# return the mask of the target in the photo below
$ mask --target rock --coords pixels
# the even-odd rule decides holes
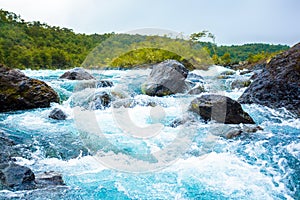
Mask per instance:
[[[75,91],[77,92],[83,90],[87,88],[98,88],[111,87],[113,86],[113,82],[106,80],[99,80],[101,81],[93,80],[83,80],[77,83],[76,84],[74,90]]]
[[[189,88],[185,80],[187,76],[189,71],[184,66],[184,65],[177,61],[173,60],[167,60],[165,61],[153,66],[153,68],[146,82],[142,85],[142,89],[143,93],[148,95],[151,96],[158,96],[160,97],[178,93],[182,93],[189,89]]]
[[[203,86],[201,85],[199,85],[189,91],[188,94],[193,95],[197,95],[202,93],[206,91],[205,90]]]
[[[120,107],[127,108],[132,108],[138,105],[143,106],[147,106],[145,107],[149,106],[153,107],[157,106],[157,103],[152,101],[137,101],[134,99],[126,98],[128,99],[121,99],[114,101],[112,105],[113,105],[113,108],[122,108]]]
[[[68,117],[67,116],[61,109],[57,108],[54,109],[50,112],[49,117],[50,118],[58,120],[64,120]]]
[[[300,115],[300,43],[291,48],[287,51],[280,54],[271,59],[271,60],[266,66],[263,70],[255,79],[252,83],[238,100],[240,103],[244,103],[249,104],[254,103],[259,104],[273,108],[280,108],[284,107],[292,113],[299,117]]]
[[[216,122],[228,124],[238,124],[242,123],[249,124],[256,124],[253,120],[249,115],[249,114],[244,111],[243,110],[241,106],[237,101],[233,100],[230,98],[225,96],[209,94],[210,95],[203,95],[193,100],[190,105],[189,110],[199,115],[206,121],[211,120],[215,120]]]
[[[226,79],[230,78],[234,75],[235,75],[236,72],[234,71],[223,71],[225,72],[221,72],[219,76],[216,77],[219,79]]]
[[[243,75],[248,74],[252,72],[251,70],[243,70],[239,72],[239,75]]]
[[[261,74],[262,70],[257,70],[253,71],[253,75],[250,77],[250,80],[254,80],[259,76],[257,75]]]
[[[108,107],[110,107],[110,105],[112,101],[112,96],[106,92],[102,91],[104,92],[100,92],[96,94],[95,93],[95,97],[93,101],[93,109],[97,110],[100,109],[100,110],[104,109]]]
[[[61,79],[78,80],[88,80],[95,79],[94,77],[82,68],[75,68],[71,70],[66,72],[61,76],[60,77]]]
[[[15,190],[13,191],[20,190],[31,190],[39,188],[45,188],[51,186],[61,186],[65,185],[61,174],[58,173],[53,171],[41,173],[35,175],[30,168],[23,166],[17,164],[12,162],[8,162],[10,163],[0,164],[0,179],[2,187],[2,189]]]
[[[235,79],[231,84],[231,88],[234,89],[238,88],[236,89],[238,89],[242,88],[247,87],[251,84],[251,81],[248,79]]]
[[[116,98],[119,99],[125,99],[130,97],[130,95],[126,92],[119,89],[114,89],[116,90],[111,91],[111,95]]]
[[[254,133],[260,130],[264,130],[262,128],[256,125],[248,124],[236,125],[238,124],[214,124],[210,126],[210,130],[209,130],[212,135],[226,138],[227,139],[231,139],[241,135]]]
[[[197,121],[195,117],[191,115],[186,114],[180,118],[178,118],[171,122],[169,126],[173,128],[175,128],[181,125],[185,124],[189,122],[195,122]]]
[[[120,107],[128,108],[132,108],[136,106],[137,105],[136,101],[133,100],[135,99],[122,99],[118,100],[114,102],[113,103],[113,108],[122,108]]]
[[[50,186],[65,185],[64,181],[63,180],[62,175],[56,172],[52,171],[48,172],[45,172],[37,174],[36,174],[35,178],[35,182],[36,182],[39,188],[42,187],[46,186]]]
[[[96,87],[99,88],[108,87],[112,87],[114,85],[112,81],[104,80],[100,80],[99,82],[98,80]]]
[[[13,146],[16,145],[14,141],[10,140],[4,133],[0,131],[0,145],[1,149],[0,154],[0,163],[5,163],[13,160],[11,158],[14,153],[14,151]]]
[[[32,79],[24,75],[20,70],[10,69],[4,66],[0,65],[0,112],[38,108],[49,107],[51,102],[59,102],[59,97],[55,91],[43,81]]]
[[[225,72],[221,72],[220,75],[226,76],[230,76],[236,74],[236,72],[234,71],[223,71]]]
[[[29,189],[33,189],[35,188],[35,184],[34,179],[35,181],[35,176],[33,172],[28,167],[22,166],[19,165],[12,162],[9,163],[1,164],[0,165],[0,179],[1,181],[3,186],[14,189],[19,190]]]
[[[204,80],[203,77],[194,73],[188,73],[187,80],[194,82],[199,82],[203,83]]]

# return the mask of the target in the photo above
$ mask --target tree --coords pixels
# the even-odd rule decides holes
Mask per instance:
[[[230,53],[227,52],[225,53],[224,54],[221,58],[221,64],[225,66],[229,65],[230,63],[231,65],[231,58]]]

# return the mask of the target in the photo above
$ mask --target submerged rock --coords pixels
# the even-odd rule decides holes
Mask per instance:
[[[213,123],[209,125],[209,129],[208,130],[211,135],[221,137],[228,139],[231,139],[238,136],[243,135],[254,133],[260,130],[264,130],[261,127],[254,124],[227,124],[217,123]],[[199,118],[198,120],[196,116],[190,115],[184,115],[183,117],[176,119],[175,120],[171,122],[170,127],[175,128],[181,125],[184,125],[186,129],[187,128],[191,126],[190,125],[195,123],[199,123]]]
[[[113,82],[108,80],[101,80],[97,82],[96,86],[97,88],[110,87],[114,86]]]
[[[94,77],[82,68],[75,68],[71,70],[66,72],[61,76],[60,77],[61,79],[78,80],[88,80],[95,79]]]
[[[234,71],[223,71],[225,72],[221,72],[219,76],[216,78],[221,79],[226,79],[230,78],[237,73]]]
[[[0,145],[1,149],[0,154],[0,163],[5,163],[11,161],[12,161],[12,155],[14,154],[14,150],[13,146],[17,144],[16,143],[8,138],[4,133],[0,131]]]
[[[35,181],[39,188],[40,187],[50,186],[61,185],[65,185],[64,181],[63,180],[62,175],[58,173],[53,171],[48,171],[50,172],[45,172],[36,174],[35,179]]]
[[[194,82],[203,82],[204,81],[203,77],[197,74],[193,73],[188,73],[187,80]]]
[[[231,139],[241,135],[249,134],[254,133],[260,130],[264,130],[259,126],[250,124],[236,125],[238,124],[213,124],[215,125],[211,125],[210,128],[209,132],[213,135],[222,137],[227,139]]]
[[[186,91],[189,87],[185,80],[186,79],[189,72],[189,71],[184,65],[179,62],[175,60],[168,60],[155,65],[154,65],[152,70],[146,82],[142,85],[142,92],[150,96],[165,96],[178,93],[182,93]]]
[[[255,124],[255,123],[248,113],[245,112],[237,101],[233,100],[230,98],[225,96],[209,94],[210,95],[203,95],[193,100],[190,105],[189,110],[201,116],[205,121],[214,120],[217,122],[221,123],[230,124],[238,124],[242,123],[249,124]]]
[[[231,84],[231,88],[234,89],[238,89],[242,88],[247,87],[251,84],[251,80],[245,78],[243,79],[235,79]]]
[[[0,65],[0,112],[29,109],[49,107],[51,102],[59,102],[59,97],[55,91],[43,81],[32,79],[24,75],[21,71],[13,69]]]
[[[157,106],[157,103],[152,101],[146,101],[148,100],[142,101],[137,101],[134,99],[128,98],[126,99],[121,99],[114,101],[112,105],[113,105],[113,108],[132,108],[138,105],[143,106],[147,106],[145,107],[149,106],[153,107]]]
[[[77,92],[83,90],[87,88],[100,88],[111,87],[113,86],[113,82],[106,80],[99,80],[101,81],[95,80],[83,80],[77,83],[76,84],[74,90],[75,91]]]
[[[64,120],[68,117],[67,116],[61,109],[57,108],[54,109],[50,112],[49,117],[50,118],[58,120]]]
[[[92,105],[93,109],[99,110],[98,109],[102,110],[100,109],[106,109],[104,108],[110,107],[111,101],[112,103],[113,98],[109,93],[102,91],[104,92],[100,92],[96,94],[95,93],[95,97],[93,101],[93,107]]]
[[[273,58],[266,66],[261,73],[257,75],[255,79],[243,94],[238,100],[241,103],[245,103],[249,104],[254,103],[264,105],[273,108],[279,108],[284,107],[291,112],[295,114],[299,117],[300,115],[300,43],[291,48],[287,51],[280,54]]]
[[[206,91],[207,90],[205,90],[203,85],[199,85],[195,87],[188,92],[188,94],[193,95],[197,95],[202,93]]]

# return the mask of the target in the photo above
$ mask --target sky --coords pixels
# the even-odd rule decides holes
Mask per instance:
[[[170,30],[187,35],[204,30],[208,30],[215,35],[217,44],[225,45],[263,42],[264,43],[293,45],[300,41],[300,0],[0,0],[0,8],[19,14],[27,21],[37,21],[44,22],[50,25],[64,27],[72,29],[78,33],[90,33],[125,32],[145,28],[152,28],[164,30]]]

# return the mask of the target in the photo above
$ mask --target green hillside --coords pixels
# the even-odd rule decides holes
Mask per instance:
[[[79,66],[91,67],[107,65],[114,67],[128,67],[139,64],[156,63],[163,59],[173,58],[179,58],[180,61],[185,60],[197,60],[207,64],[212,64],[203,54],[203,48],[215,64],[229,65],[243,61],[249,61],[253,62],[289,48],[287,45],[252,44],[225,46],[218,46],[210,42],[203,42],[199,41],[191,43],[191,41],[157,36],[126,35],[124,34],[120,37],[113,37],[121,34],[108,33],[106,34],[94,34],[90,35],[74,33],[74,31],[70,29],[52,26],[39,22],[26,22],[19,16],[11,12],[0,10],[0,62],[10,67],[24,69],[24,68],[39,69],[62,69],[71,68]],[[135,51],[135,47],[150,43],[154,40],[158,43],[166,43],[167,49],[160,52],[159,48],[155,46],[153,51],[147,45],[144,50]],[[102,41],[105,41],[106,49],[101,48]],[[202,51],[199,56],[197,50]],[[181,56],[173,55],[174,53]]]

